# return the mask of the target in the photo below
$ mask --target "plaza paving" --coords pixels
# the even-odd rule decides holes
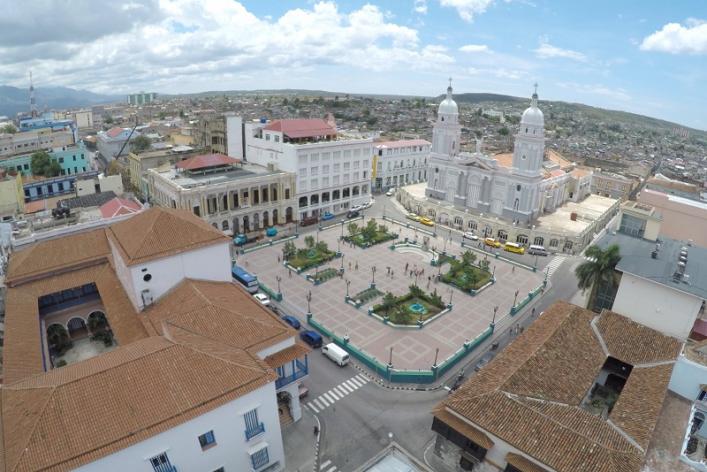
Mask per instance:
[[[277,276],[281,277],[280,287],[286,304],[297,308],[297,315],[302,318],[307,310],[306,294],[312,291],[311,308],[314,318],[339,336],[348,335],[353,344],[387,364],[390,350],[393,346],[393,366],[398,369],[429,369],[434,360],[435,349],[439,348],[438,363],[448,357],[466,341],[473,339],[489,326],[493,316],[493,307],[498,306],[497,320],[508,313],[513,303],[515,290],[519,290],[518,300],[542,283],[544,275],[540,270],[536,273],[493,258],[490,259],[490,268],[494,268],[497,282],[474,297],[441,282],[428,284],[428,277],[437,273],[438,269],[430,265],[421,255],[410,252],[400,253],[389,249],[390,243],[383,243],[364,250],[341,242],[345,272],[343,278],[336,278],[316,286],[306,280],[303,274],[290,273],[277,259],[282,259],[282,244],[278,244],[238,257],[238,263],[257,275],[259,280],[277,291]],[[393,328],[368,315],[367,308],[380,302],[381,296],[358,309],[344,302],[347,280],[351,280],[349,292],[352,296],[369,287],[372,277],[372,267],[376,266],[375,280],[377,288],[383,292],[389,291],[397,295],[407,294],[408,288],[416,279],[404,273],[406,262],[410,268],[424,269],[424,275],[418,278],[418,286],[431,293],[436,287],[446,304],[452,291],[453,310],[420,329]],[[330,249],[337,250],[337,240],[341,233],[340,227],[319,232],[319,240],[326,241]],[[415,239],[414,231],[386,222],[390,229],[401,234],[398,242],[406,238]],[[458,256],[463,251],[458,242],[447,243],[447,252]],[[444,244],[443,236],[439,235],[436,239],[431,237],[430,246],[441,250]],[[336,259],[318,269],[341,267],[341,259]],[[299,247],[304,247],[303,235],[294,242]],[[386,266],[391,268],[393,276],[388,276]],[[421,243],[423,235],[417,232],[417,238]],[[443,266],[443,273],[449,266]]]

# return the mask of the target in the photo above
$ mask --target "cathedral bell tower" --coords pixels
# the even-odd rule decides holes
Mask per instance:
[[[450,77],[446,98],[439,104],[437,120],[433,128],[433,132],[432,153],[437,154],[439,158],[451,159],[459,153],[460,140],[461,136],[461,126],[459,123],[459,118],[458,107],[452,96],[451,78]]]
[[[538,176],[542,174],[542,168],[544,152],[544,117],[542,112],[537,105],[538,98],[537,91],[537,84],[535,84],[535,91],[532,97],[530,107],[525,110],[522,115],[519,132],[515,135],[513,158],[512,164],[514,172],[530,176]]]

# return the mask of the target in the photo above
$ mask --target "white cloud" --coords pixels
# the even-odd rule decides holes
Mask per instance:
[[[102,92],[120,93],[143,88],[180,90],[187,83],[206,88],[223,83],[222,78],[242,77],[246,74],[258,76],[259,71],[267,71],[269,77],[276,71],[290,77],[317,65],[342,65],[362,69],[389,70],[398,67],[417,69],[432,69],[455,61],[444,46],[422,44],[416,29],[391,22],[380,8],[369,4],[348,12],[341,11],[334,2],[322,1],[310,6],[290,10],[272,20],[257,16],[234,0],[159,0],[159,10],[149,24],[134,23],[130,28],[94,39],[79,47],[70,39],[60,38],[55,45],[56,55],[48,58],[49,48],[41,59],[33,54],[18,54],[18,47],[11,41],[0,42],[0,83],[11,83],[24,86],[27,70],[32,68],[37,81],[52,79],[55,85],[65,85]],[[75,15],[73,11],[65,9],[63,15]]]
[[[459,48],[459,51],[467,53],[480,53],[489,52],[489,49],[487,45],[468,44],[463,46]]]
[[[604,97],[620,101],[626,102],[631,100],[631,97],[625,89],[619,88],[613,88],[600,84],[583,84],[572,82],[559,82],[557,85],[563,88],[570,89],[575,93],[592,95]]]
[[[585,62],[587,59],[585,55],[576,51],[568,49],[564,49],[551,45],[546,37],[542,37],[540,40],[540,46],[534,50],[537,57],[542,59],[557,58],[563,58],[581,62]]]
[[[466,69],[467,74],[475,76],[482,76],[493,77],[501,79],[506,79],[517,80],[522,78],[526,76],[525,72],[521,70],[515,70],[503,68],[482,68],[470,67]]]
[[[414,5],[414,11],[420,14],[426,14],[428,10],[427,4],[426,0],[415,0]]]
[[[669,23],[665,25],[659,30],[643,39],[640,45],[640,49],[646,51],[657,51],[675,54],[687,53],[688,54],[707,54],[707,22],[692,18],[687,20],[685,26],[677,23]]]
[[[484,13],[491,4],[494,3],[494,0],[439,0],[440,5],[444,7],[452,7],[456,9],[459,15],[464,21],[471,22],[475,15]]]

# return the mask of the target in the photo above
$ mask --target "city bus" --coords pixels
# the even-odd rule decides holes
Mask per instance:
[[[246,288],[249,293],[257,293],[259,288],[258,283],[257,277],[255,275],[251,274],[241,267],[235,264],[232,269],[232,274],[233,278]]]
[[[511,242],[506,242],[504,246],[504,250],[508,252],[520,254],[524,254],[525,252],[525,248],[521,245],[517,243]]]

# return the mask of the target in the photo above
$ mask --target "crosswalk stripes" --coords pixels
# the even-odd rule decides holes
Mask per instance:
[[[320,469],[318,469],[322,472],[335,472],[338,468],[334,465],[332,465],[332,460],[328,460],[326,461],[320,465]]]
[[[319,413],[351,393],[365,385],[369,381],[363,374],[359,374],[342,382],[338,385],[332,388],[311,401],[305,404],[306,407],[315,413]]]
[[[566,256],[555,256],[546,267],[547,274],[548,278],[552,276],[559,266],[563,263],[566,258]]]

